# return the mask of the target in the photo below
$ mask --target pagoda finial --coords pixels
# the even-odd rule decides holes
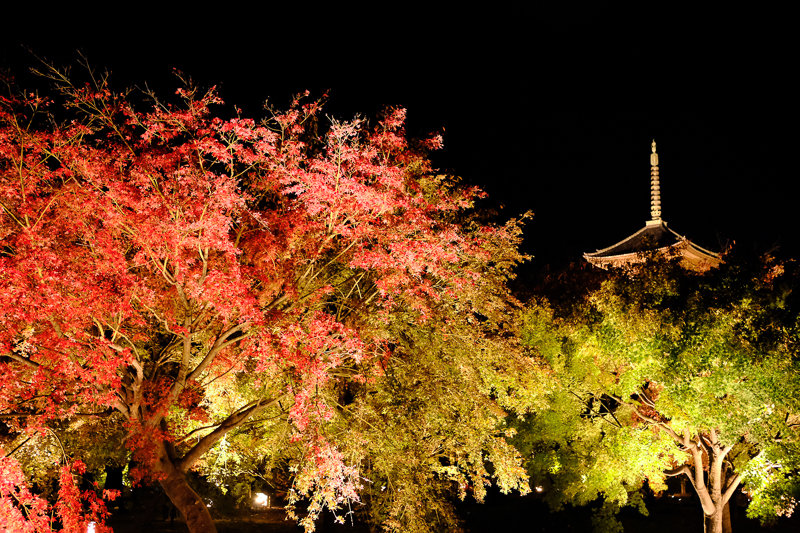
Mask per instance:
[[[651,171],[651,221],[661,221],[661,209],[660,188],[658,159],[658,155],[656,151],[656,143],[653,138],[651,146],[652,152],[650,157]]]

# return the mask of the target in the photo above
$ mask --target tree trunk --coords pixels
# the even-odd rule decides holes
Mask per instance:
[[[732,533],[732,529],[730,509],[730,502],[721,503],[721,497],[715,504],[716,512],[711,516],[704,514],[704,533]]]
[[[723,523],[723,533],[732,533],[731,512],[730,505],[730,501],[725,503],[723,510],[723,517],[722,519]]]
[[[154,468],[164,477],[158,481],[171,501],[183,516],[190,533],[218,533],[214,522],[204,502],[189,485],[183,472],[176,468],[165,447],[162,443],[158,450],[158,459]]]
[[[723,533],[723,506],[718,506],[716,510],[713,515],[709,516],[704,514],[704,533]]]

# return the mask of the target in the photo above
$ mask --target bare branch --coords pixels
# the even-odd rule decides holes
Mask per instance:
[[[728,502],[739,485],[741,481],[741,476],[737,472],[729,481],[727,486],[724,490],[722,497],[722,505]]]
[[[284,394],[269,400],[259,400],[246,405],[241,408],[230,415],[222,422],[218,426],[215,430],[204,436],[185,454],[183,458],[176,462],[176,466],[180,471],[185,472],[223,437],[232,430],[240,426],[251,417],[271,406],[277,405],[286,394]]]
[[[12,450],[6,454],[4,454],[8,457],[12,456],[12,455],[29,441],[33,438],[29,436],[18,445]]]
[[[190,431],[181,437],[175,439],[175,445],[178,445],[190,438],[194,434],[203,431],[216,428],[220,424],[211,424],[213,425],[202,426],[194,429]]]
[[[617,427],[621,428],[623,427],[619,420],[617,418],[612,410],[603,402],[602,397],[599,400],[601,404],[611,416],[614,420],[616,424]]]
[[[640,418],[645,421],[658,426],[665,430],[674,440],[680,444],[684,444],[686,439],[682,437],[676,432],[666,423],[645,415],[641,413],[638,409],[634,408],[634,413]]]
[[[713,427],[711,428],[710,429],[710,437],[709,441],[711,446],[715,446],[715,447],[719,445],[719,439],[715,428]]]
[[[40,368],[41,366],[40,364],[27,358],[18,355],[13,353],[6,353],[1,355],[7,357],[13,360],[36,369]]]
[[[636,394],[638,398],[641,402],[654,409],[655,409],[655,404],[653,400],[649,396],[646,391],[644,387],[641,387],[639,393]]]
[[[192,372],[187,375],[187,380],[197,379],[213,361],[217,354],[221,352],[224,348],[241,340],[241,337],[237,337],[233,340],[227,341],[231,336],[246,329],[250,325],[249,321],[237,325],[229,329],[218,337],[206,355],[203,359]]]
[[[693,484],[692,471],[688,465],[684,464],[676,468],[665,471],[664,474],[669,477],[677,476],[683,474],[687,475]]]
[[[709,446],[706,445],[704,438],[704,436],[698,432],[698,435],[696,439],[695,443],[698,448],[703,450],[710,458],[711,456],[711,452],[710,454]]]

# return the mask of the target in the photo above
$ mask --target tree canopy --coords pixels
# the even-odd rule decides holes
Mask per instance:
[[[700,499],[708,531],[722,532],[724,509],[739,486],[750,499],[748,515],[765,518],[792,513],[798,493],[800,387],[798,349],[797,265],[765,257],[754,263],[730,258],[722,267],[702,275],[684,271],[668,261],[653,261],[644,267],[610,273],[599,289],[590,291],[581,306],[553,310],[541,301],[531,306],[525,340],[548,361],[554,377],[549,412],[530,417],[525,432],[536,477],[555,484],[548,496],[556,507],[566,501],[589,502],[601,497],[609,507],[629,504],[631,495],[645,482],[656,492],[664,491],[667,476],[686,475]]]
[[[340,511],[367,493],[373,518],[393,530],[420,529],[453,483],[479,497],[492,479],[505,490],[528,488],[519,455],[508,444],[503,409],[528,410],[536,400],[519,381],[535,377],[536,365],[517,348],[515,307],[503,284],[518,261],[519,224],[491,225],[467,214],[482,193],[434,170],[425,153],[442,145],[439,136],[416,142],[405,138],[403,109],[389,109],[376,124],[360,118],[345,122],[322,119],[322,102],[301,95],[284,111],[269,109],[263,121],[214,113],[222,103],[214,91],[179,88],[175,103],[111,91],[105,76],[95,75],[83,86],[54,69],[45,70],[59,91],[53,99],[25,92],[0,98],[0,415],[5,423],[0,494],[0,517],[20,530],[46,531],[59,525],[48,518],[45,501],[29,490],[14,452],[52,435],[63,449],[57,517],[65,531],[102,521],[104,512],[93,490],[79,492],[75,481],[84,468],[110,460],[131,461],[133,477],[158,481],[194,532],[216,530],[205,504],[185,481],[190,468],[210,473],[222,452],[291,457],[294,479],[290,499],[307,501],[301,522],[309,530],[324,507]]]

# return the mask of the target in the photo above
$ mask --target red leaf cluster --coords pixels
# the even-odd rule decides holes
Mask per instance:
[[[184,442],[165,421],[177,409],[189,409],[202,419],[206,385],[247,374],[255,385],[251,395],[213,425],[218,428],[177,451],[176,464],[184,470],[225,433],[272,405],[284,409],[300,438],[331,417],[333,408],[319,393],[341,379],[365,380],[378,371],[392,341],[381,326],[395,313],[409,313],[421,322],[440,312],[443,299],[458,300],[467,313],[481,287],[481,273],[502,249],[505,260],[516,261],[517,227],[463,226],[456,216],[483,194],[479,190],[454,187],[452,179],[435,174],[423,150],[441,145],[436,137],[416,148],[405,138],[403,109],[390,110],[373,128],[364,120],[333,123],[319,136],[321,102],[298,98],[287,112],[274,112],[265,121],[214,116],[210,107],[221,102],[214,92],[179,91],[180,105],[156,103],[144,112],[106,88],[68,87],[63,113],[73,118],[55,127],[41,101],[27,96],[0,100],[0,412],[30,426],[101,412],[115,412],[129,430],[128,444],[133,450],[151,451],[153,441]],[[77,517],[68,473],[62,475],[62,510]],[[252,400],[260,384],[268,384],[271,396]]]

